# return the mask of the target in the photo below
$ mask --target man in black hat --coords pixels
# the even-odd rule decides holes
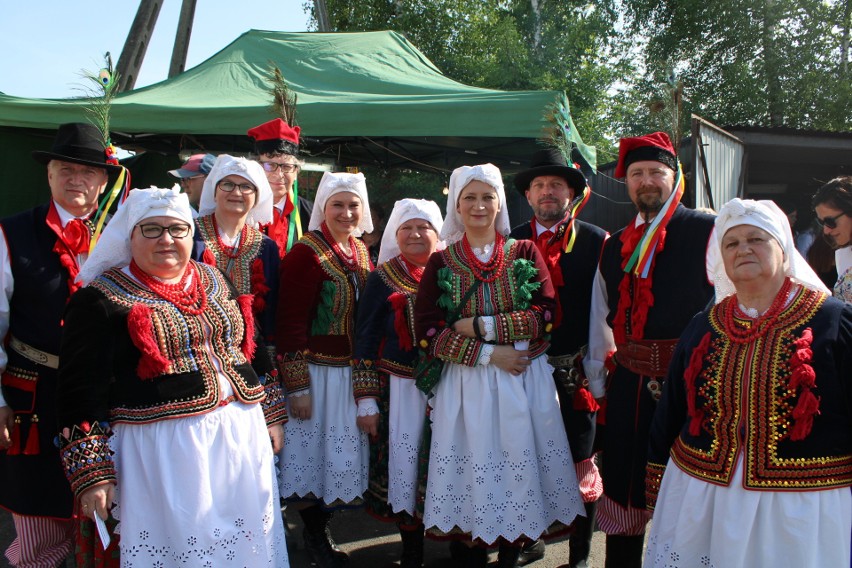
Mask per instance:
[[[0,450],[0,495],[0,506],[12,512],[18,536],[5,553],[12,566],[53,567],[62,564],[73,548],[73,497],[53,441],[56,431],[55,394],[63,310],[69,297],[79,286],[74,280],[88,255],[93,225],[88,218],[96,209],[109,180],[121,172],[121,166],[108,164],[102,136],[98,129],[88,124],[74,123],[60,125],[51,152],[33,152],[34,160],[47,165],[47,177],[51,192],[51,202],[0,221],[0,291],[0,366],[2,390],[0,397]]]
[[[588,337],[591,296],[599,255],[607,235],[603,229],[574,218],[572,203],[580,203],[587,184],[585,177],[579,170],[569,165],[557,149],[545,149],[534,153],[530,168],[517,174],[514,181],[517,189],[524,193],[535,215],[532,220],[513,229],[510,235],[517,239],[527,239],[535,241],[547,264],[557,293],[558,307],[547,358],[555,370],[554,376],[564,423],[576,469],[587,517],[576,519],[569,541],[569,567],[587,567],[594,522],[595,503],[602,490],[600,478],[593,456],[597,404],[589,392],[583,376],[581,361]],[[519,564],[536,560],[544,555],[544,544],[539,541],[523,551]]]

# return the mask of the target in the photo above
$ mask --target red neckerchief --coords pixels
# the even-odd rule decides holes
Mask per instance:
[[[52,251],[59,256],[60,264],[68,271],[69,277],[68,281],[69,297],[82,286],[75,281],[80,269],[77,259],[79,254],[88,253],[91,237],[91,228],[81,219],[72,219],[63,227],[55,203],[51,200],[46,220],[46,224],[58,237]]]
[[[568,217],[566,214],[566,217],[547,231],[551,233],[550,237],[544,240],[545,232],[540,237],[537,233],[537,222],[534,217],[531,222],[533,240],[545,260],[555,292],[556,305],[554,323],[554,327],[558,327],[562,320],[562,310],[560,301],[558,288],[564,287],[564,278],[559,265],[559,260],[562,253],[563,239],[556,238],[559,233],[560,226],[565,222]]]
[[[287,244],[289,224],[289,217],[295,206],[290,199],[288,194],[284,205],[283,212],[277,207],[273,207],[273,222],[267,226],[267,234],[278,244],[279,256],[282,260],[285,255],[287,250]]]
[[[627,314],[630,313],[630,337],[634,339],[642,339],[649,309],[654,303],[654,297],[651,287],[654,267],[659,254],[663,249],[667,230],[662,227],[659,231],[659,239],[647,278],[634,277],[631,273],[625,273],[619,285],[619,298],[616,312],[613,322],[613,333],[616,344],[624,344],[627,339]],[[622,243],[621,254],[622,261],[621,266],[623,270],[650,223],[645,223],[637,226],[634,219],[624,230],[620,238]]]

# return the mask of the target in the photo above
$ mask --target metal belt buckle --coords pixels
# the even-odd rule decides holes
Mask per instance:
[[[655,402],[659,401],[662,395],[662,382],[656,378],[650,378],[646,386],[651,395]]]

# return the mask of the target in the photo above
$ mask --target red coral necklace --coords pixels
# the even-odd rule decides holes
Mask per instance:
[[[321,227],[323,235],[335,254],[350,271],[356,271],[358,267],[358,258],[354,238],[350,236],[349,239],[350,255],[348,256],[344,254],[342,249],[332,234],[326,223],[322,223]]]
[[[131,260],[130,271],[135,277],[157,295],[175,305],[181,312],[192,315],[199,315],[207,308],[207,296],[202,284],[200,276],[192,263],[188,264],[179,282],[172,284],[166,283],[150,275],[141,269],[135,262]],[[187,289],[187,283],[192,275],[192,282]]]
[[[477,257],[472,248],[465,233],[462,240],[462,248],[468,262],[468,266],[476,278],[484,283],[491,283],[501,274],[505,261],[505,256],[504,245],[505,239],[500,233],[495,233],[495,241],[494,245],[495,249],[490,259],[486,262],[480,261]],[[486,272],[490,275],[485,276]]]
[[[244,224],[240,232],[239,240],[236,246],[229,246],[224,243],[218,231],[218,224],[214,213],[212,216],[214,234],[215,234],[217,240],[217,244],[220,250],[230,259],[235,259],[240,256],[243,245],[246,241],[247,237],[248,226]]]
[[[792,288],[792,281],[786,277],[784,282],[769,308],[765,313],[752,321],[750,325],[738,322],[734,316],[738,313],[742,316],[747,317],[739,308],[736,296],[731,296],[728,300],[728,305],[723,314],[723,325],[727,335],[731,341],[737,344],[749,343],[764,335],[770,328],[774,326],[785,306],[787,298]]]

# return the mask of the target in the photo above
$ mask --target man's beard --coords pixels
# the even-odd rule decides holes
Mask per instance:
[[[562,220],[565,216],[570,204],[570,202],[556,209],[549,208],[545,209],[539,206],[533,207],[534,213],[537,220],[545,222],[558,221]]]
[[[662,209],[663,203],[658,194],[643,194],[638,197],[636,205],[639,212],[645,217],[649,215],[654,215]]]

